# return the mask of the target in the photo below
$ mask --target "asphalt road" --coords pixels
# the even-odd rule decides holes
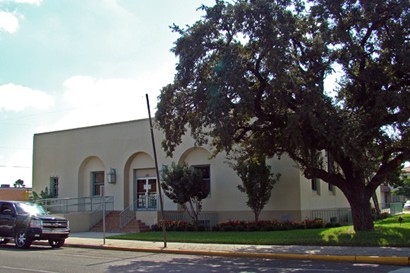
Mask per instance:
[[[144,253],[138,252],[77,248],[69,248],[53,249],[49,247],[33,245],[30,249],[24,250],[17,249],[11,244],[0,246],[0,273],[23,273],[27,272],[44,273],[71,273],[110,272],[123,273],[138,272],[167,273],[171,272],[178,273],[186,273],[190,272],[201,273],[207,272],[242,273],[277,272],[283,273],[294,272],[325,273],[354,272],[397,272],[409,269],[397,266],[325,262],[317,261],[283,260],[277,260],[242,258],[214,257],[179,255]]]

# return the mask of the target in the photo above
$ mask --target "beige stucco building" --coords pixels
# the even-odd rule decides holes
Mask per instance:
[[[159,207],[154,156],[148,119],[139,120],[59,131],[35,134],[33,152],[33,191],[39,192],[47,188],[55,198],[80,198],[101,195],[101,186],[104,186],[104,195],[112,197],[114,210],[119,211],[131,206],[138,218],[150,225],[157,222]],[[161,148],[161,142],[164,136],[160,131],[154,129],[155,141],[159,168],[172,162],[183,163],[201,168],[205,171],[210,194],[203,202],[203,214],[214,215],[218,222],[229,220],[253,220],[253,214],[246,204],[246,195],[236,188],[242,182],[228,163],[223,153],[211,158],[210,147],[195,147],[193,139],[189,136],[184,136],[182,143],[175,151],[172,158],[168,158]],[[274,187],[270,201],[265,207],[260,217],[262,219],[292,220],[297,221],[314,217],[318,211],[329,211],[321,216],[338,221],[338,215],[332,213],[340,209],[347,209],[349,206],[341,191],[321,181],[312,182],[306,179],[289,158],[283,156],[279,159],[268,160],[273,172],[282,174],[280,180]],[[164,211],[168,213],[179,211],[179,207],[164,196]],[[115,179],[109,175],[115,173]]]

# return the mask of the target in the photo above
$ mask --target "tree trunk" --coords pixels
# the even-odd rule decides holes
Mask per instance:
[[[193,222],[193,224],[196,231],[198,228],[198,213],[195,207],[198,208],[197,204],[194,208],[194,205],[192,199],[188,201],[188,202],[190,206],[190,211],[188,208],[187,211]]]
[[[254,210],[254,216],[255,222],[258,222],[259,220],[259,214],[261,213]]]
[[[350,194],[345,194],[348,200],[351,207],[352,214],[353,226],[355,231],[369,231],[374,230],[374,226],[373,221],[371,209],[370,199],[373,194],[368,194],[364,186],[359,189],[350,189]]]

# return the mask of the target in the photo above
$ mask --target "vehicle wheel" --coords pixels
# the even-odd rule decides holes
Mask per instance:
[[[28,238],[27,237],[25,232],[21,232],[21,231],[17,233],[15,237],[15,245],[19,248],[27,248],[31,246],[32,240]]]
[[[59,248],[63,246],[65,242],[65,239],[60,239],[58,240],[50,240],[48,241],[50,246],[53,248]]]
[[[10,240],[8,239],[0,239],[0,246],[1,244],[5,244],[9,243]]]

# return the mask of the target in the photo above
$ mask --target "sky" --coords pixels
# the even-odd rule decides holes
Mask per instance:
[[[16,180],[22,179],[28,187],[32,187],[32,165],[33,135],[38,133],[139,119],[148,117],[145,94],[149,95],[152,116],[154,114],[160,89],[173,81],[177,60],[170,50],[178,37],[168,26],[175,24],[181,26],[189,25],[201,18],[204,12],[196,9],[202,5],[214,5],[214,0],[0,0],[0,183],[13,185]]]

